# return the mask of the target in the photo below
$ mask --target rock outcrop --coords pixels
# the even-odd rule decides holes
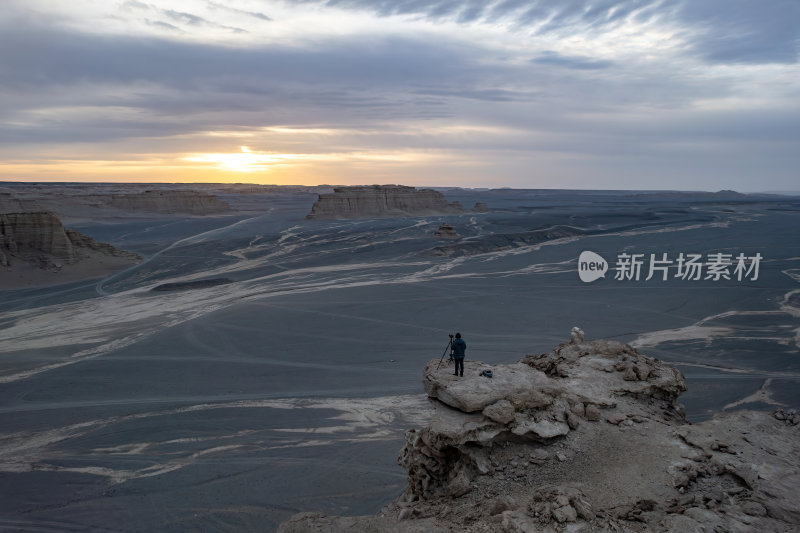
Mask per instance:
[[[508,250],[528,246],[540,244],[549,241],[555,241],[561,239],[571,239],[585,234],[583,231],[577,228],[566,226],[553,226],[547,228],[518,233],[502,234],[494,234],[476,237],[469,240],[457,243],[437,246],[429,252],[433,256],[456,257]]]
[[[9,267],[15,259],[43,269],[58,269],[67,264],[76,264],[89,251],[110,256],[128,258],[132,260],[142,259],[136,254],[119,250],[108,244],[98,242],[74,230],[65,229],[57,216],[50,212],[0,213],[0,266]]]
[[[800,480],[800,427],[795,421],[796,413],[739,411],[695,425],[689,424],[676,398],[687,388],[679,370],[638,353],[632,346],[614,341],[584,342],[577,338],[547,354],[526,356],[514,365],[491,365],[467,360],[465,378],[456,377],[436,360],[427,363],[423,383],[436,412],[427,427],[409,430],[398,462],[407,469],[409,483],[405,493],[375,516],[339,518],[311,514],[297,515],[280,527],[280,532],[313,531],[384,531],[413,532],[417,531],[600,532],[800,531],[800,503],[796,498]],[[481,375],[484,370],[492,370],[492,379]]]
[[[230,206],[213,194],[190,190],[148,190],[141,193],[121,194],[113,194],[108,202],[109,207],[127,211],[143,211],[167,214],[178,213],[201,215],[224,213],[231,210]]]
[[[413,187],[394,185],[375,185],[371,186],[336,187],[332,194],[320,194],[318,199],[307,216],[308,219],[343,219],[366,218],[385,218],[428,215],[435,214],[458,213],[463,211],[461,205],[456,202],[449,204],[443,194],[431,189],[417,189]]]
[[[583,343],[585,339],[585,334],[583,330],[577,326],[572,328],[570,335],[570,344],[576,344]]]
[[[443,222],[434,234],[435,238],[448,239],[457,239],[461,237],[456,231],[451,225]]]
[[[10,263],[10,256],[16,256],[26,260],[38,262],[39,258],[51,258],[56,261],[72,263],[77,260],[75,249],[57,216],[49,212],[28,212],[0,214],[0,254],[0,263],[7,267]]]

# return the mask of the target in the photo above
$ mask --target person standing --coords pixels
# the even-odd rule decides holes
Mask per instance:
[[[462,338],[461,333],[456,333],[455,340],[453,340],[451,345],[452,349],[452,354],[455,364],[455,370],[454,375],[458,376],[460,371],[460,376],[463,377],[464,369],[464,361],[465,357],[466,343]]]

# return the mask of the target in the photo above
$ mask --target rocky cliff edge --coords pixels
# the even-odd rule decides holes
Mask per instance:
[[[393,531],[398,532],[602,532],[703,532],[800,531],[800,417],[795,413],[742,411],[725,414],[699,424],[689,424],[676,398],[687,388],[679,370],[643,355],[627,344],[612,341],[574,342],[560,345],[551,353],[525,357],[513,365],[491,365],[467,360],[464,378],[455,377],[448,366],[432,359],[425,368],[423,384],[436,413],[427,427],[409,430],[398,461],[408,472],[408,486],[403,494],[374,517],[332,517],[304,512],[281,525],[279,532]]]

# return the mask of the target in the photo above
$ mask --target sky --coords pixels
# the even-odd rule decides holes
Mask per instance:
[[[800,191],[800,0],[178,0],[3,0],[0,6],[0,181],[238,182],[307,185],[395,183],[422,186],[773,191]]]

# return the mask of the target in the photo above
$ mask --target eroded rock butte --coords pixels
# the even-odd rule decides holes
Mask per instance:
[[[374,517],[332,517],[314,513],[300,513],[281,525],[279,532],[362,532],[373,531],[422,532],[455,531],[478,532],[603,532],[800,531],[800,503],[796,498],[800,484],[800,418],[797,413],[742,411],[724,414],[692,426],[676,398],[687,388],[680,370],[643,355],[629,345],[613,341],[586,342],[573,337],[572,342],[561,344],[552,353],[526,356],[512,365],[491,365],[468,360],[464,378],[453,376],[451,369],[434,359],[425,366],[423,384],[435,411],[427,427],[409,430],[398,462],[408,471],[408,486],[403,494]],[[484,370],[492,370],[492,379],[479,375]]]
[[[346,219],[369,218],[386,218],[443,214],[457,214],[465,211],[459,202],[448,202],[441,192],[431,189],[418,189],[414,187],[398,185],[373,185],[363,186],[335,187],[333,193],[320,195],[306,218],[311,219]],[[488,208],[485,203],[476,203],[473,212],[487,212]]]
[[[137,254],[120,250],[108,244],[99,242],[75,230],[65,229],[57,216],[50,212],[0,213],[0,266],[9,267],[16,259],[43,269],[57,269],[64,265],[77,263],[89,253],[97,253],[108,256],[119,257],[135,261],[141,259]]]

